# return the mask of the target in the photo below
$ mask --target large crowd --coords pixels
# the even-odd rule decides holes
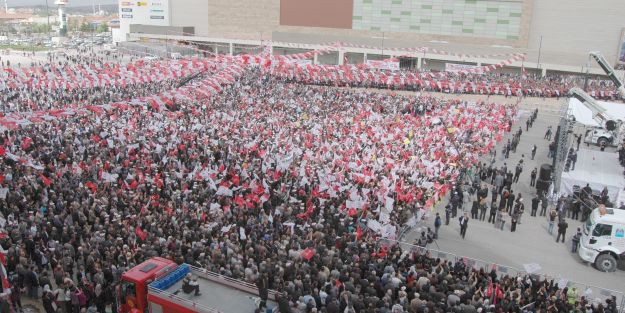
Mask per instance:
[[[232,72],[239,76],[214,80],[218,67],[209,70],[189,71],[190,81],[167,73],[138,85],[124,84],[120,78],[102,86],[76,86],[79,96],[70,97],[50,83],[44,92],[33,86],[27,75],[7,73],[5,81],[31,85],[13,88],[20,92],[2,102],[2,108],[27,117],[33,102],[44,100],[33,109],[61,109],[67,101],[81,106],[95,100],[98,109],[74,115],[54,116],[7,129],[1,135],[0,194],[0,225],[5,232],[2,245],[6,252],[6,268],[12,292],[0,299],[0,312],[9,305],[20,311],[22,294],[41,299],[46,312],[82,312],[93,306],[97,312],[118,311],[117,288],[122,272],[153,256],[161,256],[284,292],[279,300],[280,312],[501,312],[578,310],[582,312],[616,312],[614,300],[604,303],[577,296],[579,291],[558,288],[553,282],[529,277],[498,276],[495,271],[472,269],[461,262],[449,263],[416,251],[402,251],[399,246],[380,245],[380,238],[395,239],[401,227],[415,222],[417,215],[454,190],[466,171],[475,167],[511,129],[516,106],[448,100],[427,95],[405,96],[392,93],[301,84],[257,67]],[[131,97],[144,98],[151,93],[174,95],[165,107]],[[62,68],[88,67],[70,59]],[[53,65],[23,72],[58,71]],[[105,71],[105,64],[95,64],[91,71]],[[126,101],[133,104],[109,106],[107,102]],[[143,65],[148,73],[154,71],[154,65]],[[199,87],[211,85],[211,93]]]
[[[430,70],[424,70],[416,71],[412,70],[386,71],[373,68],[365,68],[355,65],[338,66],[318,65],[304,65],[297,63],[283,63],[272,67],[272,74],[307,84],[318,84],[334,86],[346,86],[372,88],[387,88],[397,90],[426,91],[459,94],[498,95],[509,97],[531,97],[554,98],[564,97],[568,95],[570,89],[574,87],[584,88],[593,97],[603,100],[618,100],[619,96],[613,83],[609,80],[600,79],[578,75],[561,75],[557,74],[545,76],[507,73],[484,73],[480,74],[439,72]]]

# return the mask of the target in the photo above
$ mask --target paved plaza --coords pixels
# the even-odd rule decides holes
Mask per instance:
[[[548,148],[548,141],[543,138],[548,125],[552,125],[554,133],[559,121],[559,111],[564,99],[543,100],[536,98],[525,98],[520,105],[521,115],[513,127],[514,132],[522,125],[523,133],[516,153],[510,153],[510,158],[503,161],[501,154],[502,144],[497,146],[498,153],[496,166],[500,167],[504,162],[513,170],[524,153],[524,168],[518,183],[513,183],[514,194],[521,193],[525,207],[525,211],[515,233],[511,232],[508,219],[503,232],[485,221],[470,220],[465,240],[459,236],[460,229],[457,217],[451,220],[448,226],[444,226],[444,207],[448,199],[443,200],[436,208],[443,220],[443,225],[439,231],[438,248],[434,245],[428,245],[429,248],[512,267],[523,270],[523,264],[538,263],[542,269],[539,273],[553,277],[558,281],[562,278],[584,284],[625,292],[625,269],[622,264],[615,273],[603,273],[582,261],[577,254],[571,253],[571,238],[582,222],[566,219],[569,224],[565,243],[555,243],[556,230],[552,236],[547,233],[548,222],[546,218],[538,216],[534,217],[530,216],[532,198],[535,194],[535,189],[530,186],[530,172],[535,167],[540,169],[540,165],[552,162],[547,158]],[[539,109],[538,117],[529,131],[525,131],[526,114],[535,108]],[[402,239],[406,242],[413,242],[420,234],[417,230],[413,230]],[[495,98],[491,97],[491,101],[514,103],[516,99],[500,97]],[[538,146],[535,160],[531,160],[531,148],[534,143]],[[433,214],[426,223],[433,229]],[[467,98],[474,100],[487,97],[471,96]],[[465,205],[465,209],[470,210],[470,203]],[[513,136],[507,135],[502,143]],[[489,202],[492,197],[489,190]]]

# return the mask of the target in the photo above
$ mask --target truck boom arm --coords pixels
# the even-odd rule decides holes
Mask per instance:
[[[608,115],[603,107],[597,103],[597,101],[580,88],[576,87],[570,89],[570,94],[578,100],[592,112],[592,116],[595,121],[601,125],[604,125],[607,121],[611,119],[609,115]]]
[[[615,85],[617,89],[617,91],[621,98],[625,98],[625,87],[623,82],[617,77],[613,68],[605,59],[601,53],[597,51],[593,51],[589,53],[595,60]]]

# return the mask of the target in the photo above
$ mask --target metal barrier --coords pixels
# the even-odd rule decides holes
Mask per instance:
[[[401,241],[389,239],[381,239],[379,245],[399,245],[404,251],[404,253],[417,251],[421,254],[427,255],[431,258],[437,258],[443,260],[450,261],[454,264],[461,260],[465,265],[477,270],[482,269],[489,272],[494,268],[499,277],[504,276],[516,277],[529,275],[533,277],[537,277],[541,280],[552,280],[557,283],[566,281],[566,286],[557,286],[561,289],[567,287],[572,292],[576,292],[578,297],[584,296],[591,302],[595,300],[604,301],[607,299],[615,299],[618,312],[625,313],[625,293],[609,289],[581,283],[555,276],[551,276],[543,274],[530,274],[525,271],[512,267],[498,264],[478,259],[457,255],[453,253],[441,251],[420,246]]]

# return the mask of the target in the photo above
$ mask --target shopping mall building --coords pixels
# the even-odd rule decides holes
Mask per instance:
[[[400,58],[402,67],[427,67],[433,69],[443,69],[446,63],[473,65],[496,64],[516,53],[526,53],[526,60],[516,60],[502,70],[518,70],[523,67],[530,72],[561,71],[581,73],[590,64],[590,72],[603,73],[597,65],[589,62],[588,51],[600,51],[613,66],[620,68],[625,64],[625,6],[622,0],[589,1],[585,0],[141,0],[121,0],[119,4],[120,28],[114,31],[115,41],[142,43],[167,42],[170,46],[194,43],[209,51],[237,54],[250,51],[262,43],[271,45],[275,55],[307,51],[340,42],[342,46],[329,53],[315,57],[312,62],[327,64],[358,63],[395,57]]]

